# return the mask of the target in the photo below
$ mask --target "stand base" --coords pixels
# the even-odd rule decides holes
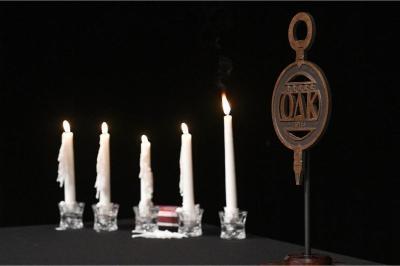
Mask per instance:
[[[324,255],[316,254],[307,255],[303,254],[289,254],[284,258],[283,265],[332,265],[332,258],[328,256]]]

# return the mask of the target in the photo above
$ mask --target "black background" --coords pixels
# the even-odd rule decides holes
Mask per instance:
[[[220,100],[222,80],[231,103],[234,126],[239,206],[249,212],[247,228],[249,232],[296,243],[303,242],[303,206],[302,187],[295,187],[292,169],[292,153],[279,142],[273,129],[270,110],[272,91],[276,80],[285,66],[294,61],[294,51],[288,46],[287,31],[290,20],[299,11],[309,11],[316,20],[317,34],[308,58],[323,69],[330,83],[333,103],[331,120],[325,136],[311,152],[312,198],[312,239],[314,247],[385,263],[400,263],[395,257],[396,247],[394,240],[400,237],[396,216],[400,211],[398,191],[400,116],[399,52],[400,4],[392,3],[140,3],[1,3],[0,8],[0,70],[1,132],[0,222],[2,226],[55,223],[59,220],[57,204],[64,196],[56,181],[58,153],[64,118],[70,121],[74,135],[78,201],[86,202],[85,221],[93,219],[90,204],[95,203],[95,168],[101,121],[108,121],[111,136],[112,200],[121,205],[119,217],[133,218],[132,206],[139,201],[139,165],[140,135],[146,133],[152,143],[152,164],[155,177],[154,203],[159,204],[181,204],[178,187],[179,175],[180,122],[186,121],[193,136],[193,148],[196,201],[205,209],[205,223],[219,224],[217,213],[225,204],[224,183],[223,117]]]

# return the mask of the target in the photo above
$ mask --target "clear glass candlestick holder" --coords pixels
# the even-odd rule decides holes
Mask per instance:
[[[178,233],[181,233],[186,235],[189,237],[194,237],[201,236],[202,234],[202,217],[204,210],[199,207],[201,206],[197,205],[196,205],[193,213],[185,211],[181,208],[178,208],[176,212],[177,212],[179,220],[178,231]]]
[[[227,215],[227,211],[220,211],[219,214],[221,226],[221,232],[220,237],[223,239],[245,239],[246,237],[245,226],[247,215],[247,211],[243,211],[239,210],[236,213]]]
[[[118,204],[111,203],[108,205],[101,205],[93,204],[92,207],[94,214],[94,225],[93,227],[95,231],[99,232],[103,231],[107,232],[116,231],[118,228],[117,221],[117,217],[119,208]]]
[[[135,215],[135,231],[138,232],[153,232],[157,230],[158,230],[157,218],[158,218],[159,207],[150,207],[150,208],[148,213],[142,213],[140,212],[140,208],[138,206],[134,206],[133,208]]]
[[[59,206],[60,216],[60,220],[59,227],[56,228],[56,230],[70,230],[79,229],[83,228],[83,224],[82,217],[84,209],[85,203],[81,202],[76,202],[71,204],[67,204],[63,201],[62,201],[57,205]]]

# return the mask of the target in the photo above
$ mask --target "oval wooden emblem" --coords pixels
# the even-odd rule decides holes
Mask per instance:
[[[291,46],[296,52],[296,61],[285,68],[280,75],[275,85],[272,98],[272,118],[275,131],[279,139],[286,147],[295,151],[294,169],[296,176],[296,184],[301,183],[302,161],[302,151],[311,147],[321,138],[326,128],[330,113],[330,89],[326,78],[322,70],[315,64],[306,60],[306,51],[311,47],[314,37],[315,26],[313,18],[308,14],[303,12],[297,14],[292,20],[289,27],[289,42]],[[304,22],[307,27],[307,34],[305,40],[298,40],[296,37],[296,31],[297,27],[300,22]]]

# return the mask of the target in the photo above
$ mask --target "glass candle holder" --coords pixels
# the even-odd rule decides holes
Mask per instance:
[[[72,204],[67,204],[63,201],[62,201],[57,205],[59,206],[60,216],[60,220],[59,227],[56,228],[56,230],[82,229],[83,228],[83,224],[82,217],[84,209],[85,203],[81,202],[77,202]]]
[[[189,237],[194,237],[201,236],[202,234],[202,217],[204,210],[199,207],[201,206],[197,205],[195,207],[194,213],[190,213],[185,211],[181,208],[177,208],[178,219],[179,217],[178,233],[181,233],[186,235]]]
[[[223,239],[245,239],[246,237],[245,226],[247,215],[247,211],[244,211],[238,210],[238,212],[233,215],[229,214],[228,216],[225,211],[220,211],[219,214],[221,226],[221,232],[220,237]]]
[[[159,207],[150,207],[149,213],[147,213],[147,215],[140,212],[140,208],[138,206],[134,206],[133,208],[135,215],[135,231],[140,232],[153,232],[157,230],[158,230],[157,218],[158,218]]]
[[[117,217],[119,208],[118,204],[111,203],[108,205],[101,205],[93,204],[92,207],[94,214],[94,227],[93,227],[96,232],[107,231],[105,232],[116,231],[118,228],[117,221]]]

